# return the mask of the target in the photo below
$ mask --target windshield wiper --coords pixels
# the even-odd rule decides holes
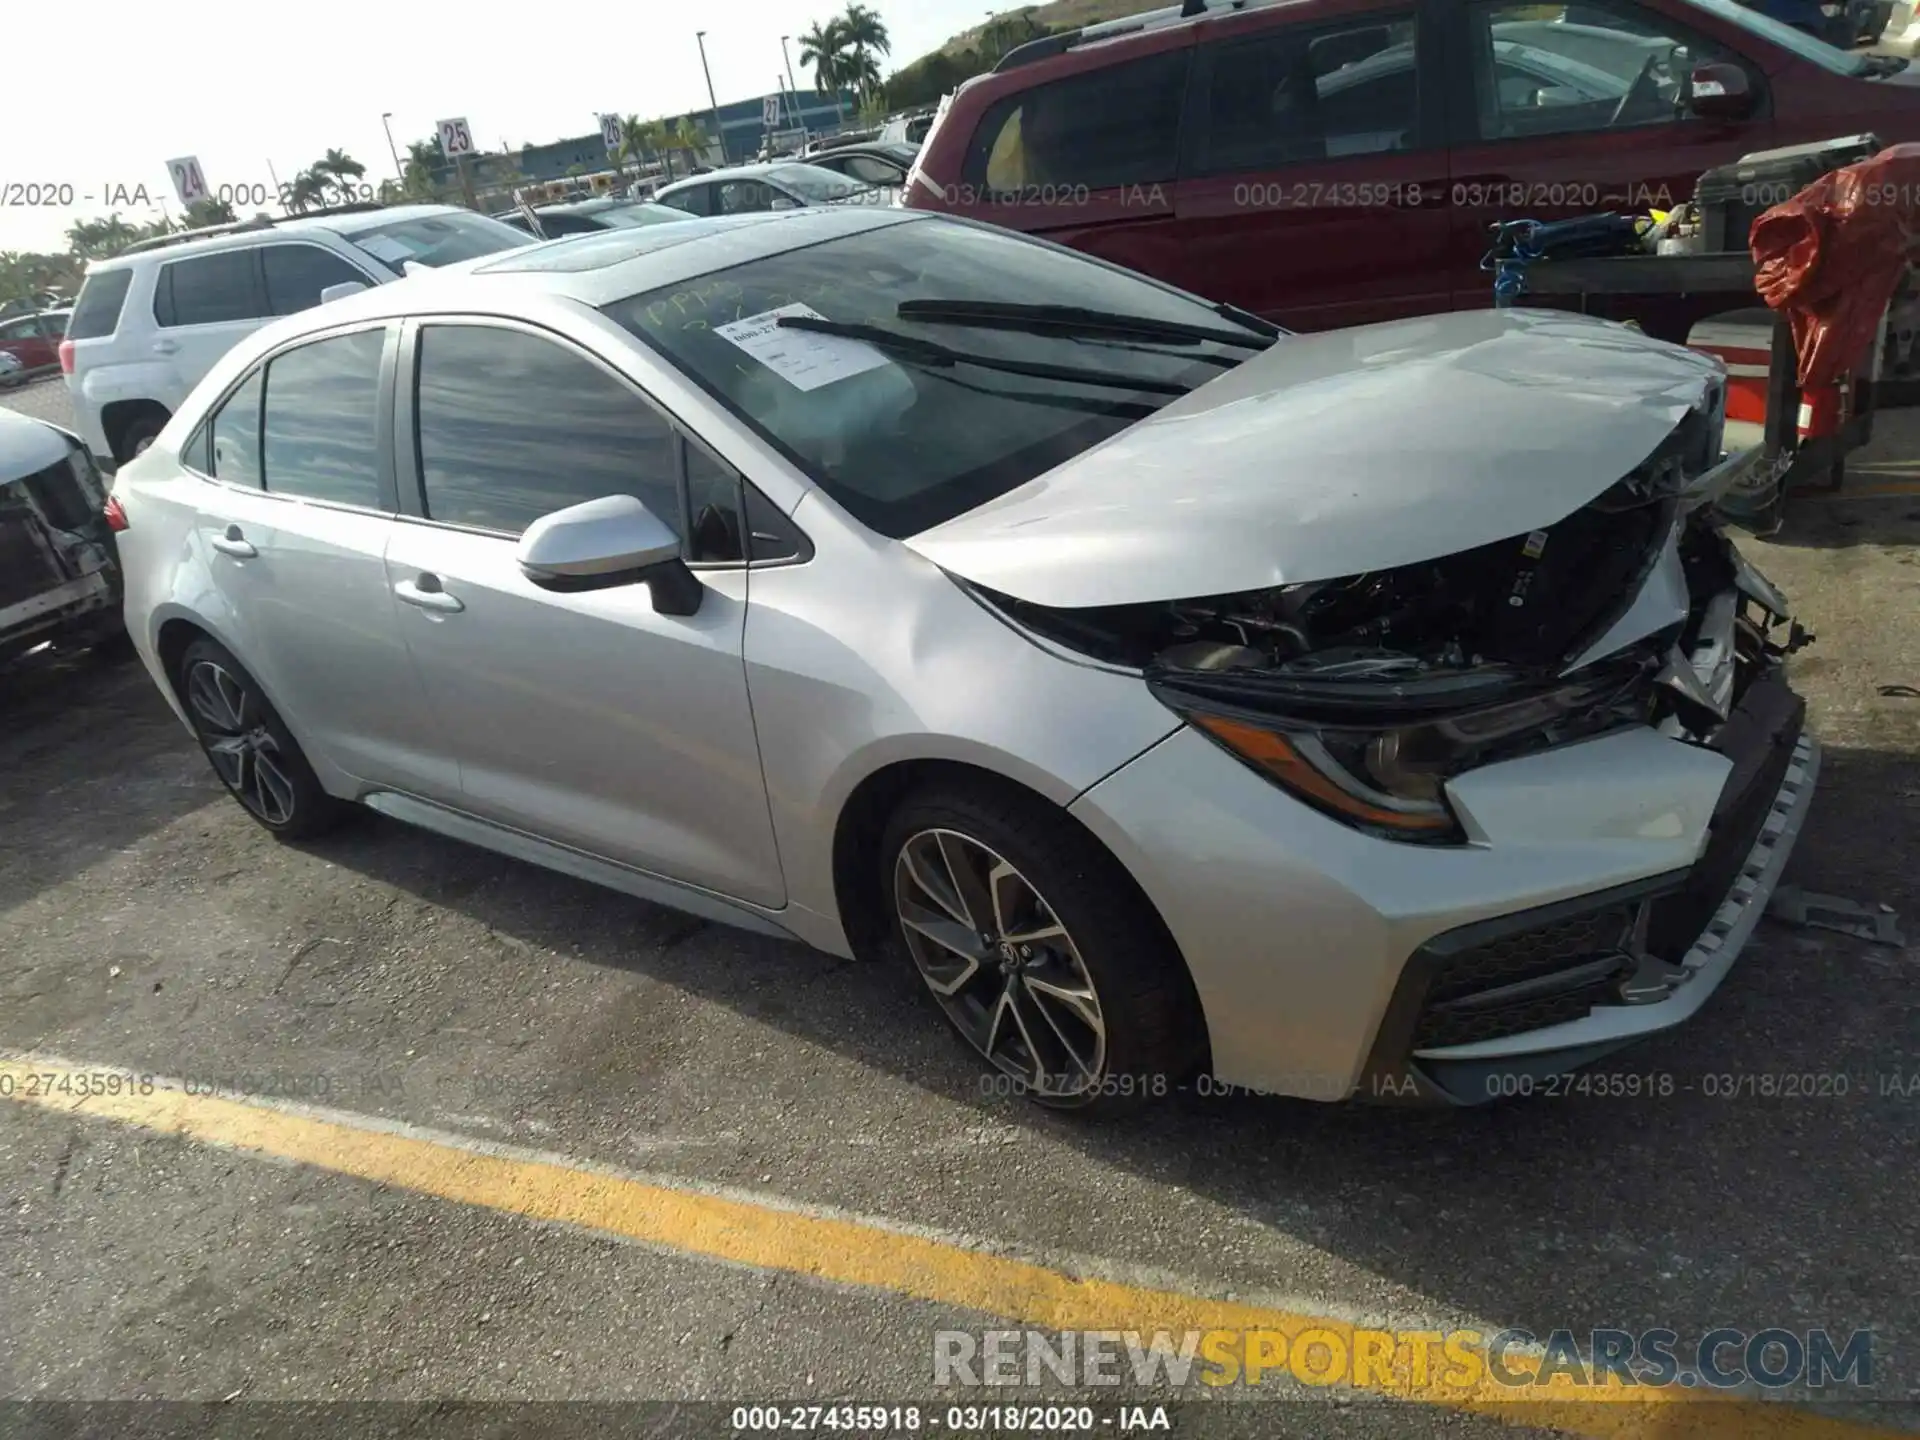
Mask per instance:
[[[1175,396],[1185,394],[1193,387],[1183,383],[1114,373],[1085,367],[1057,365],[964,352],[878,326],[803,315],[787,315],[775,322],[781,327],[860,340],[923,364],[939,367],[961,364],[1034,378]]]
[[[1066,305],[937,299],[904,300],[895,311],[901,321],[1019,330],[1031,333],[1155,340],[1189,344],[1209,342],[1237,347],[1262,349],[1274,343],[1275,336],[1109,311]]]

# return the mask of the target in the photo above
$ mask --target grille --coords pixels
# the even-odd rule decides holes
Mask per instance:
[[[1415,1030],[1414,1049],[1434,1048],[1501,1038],[1584,1016],[1591,1007],[1612,997],[1614,984],[1631,970],[1633,962],[1622,948],[1635,917],[1634,904],[1621,904],[1583,913],[1437,958]],[[1497,991],[1537,981],[1509,999],[1500,999]],[[1563,976],[1566,983],[1555,987],[1553,978]]]

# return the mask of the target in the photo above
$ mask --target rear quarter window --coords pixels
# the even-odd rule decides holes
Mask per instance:
[[[1179,122],[1192,50],[1181,48],[1043,83],[995,101],[984,114],[971,143],[965,169],[965,180],[997,192],[1037,185],[1095,189],[1172,181],[1177,165]]]
[[[107,337],[115,332],[130,287],[133,271],[122,268],[89,274],[84,281],[67,330],[67,339],[79,340]]]

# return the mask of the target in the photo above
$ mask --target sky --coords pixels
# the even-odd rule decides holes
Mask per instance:
[[[227,0],[103,0],[65,13],[15,0],[8,13],[9,49],[22,61],[33,56],[32,15],[46,16],[46,61],[10,66],[5,94],[8,120],[0,132],[0,250],[65,250],[64,232],[74,221],[118,211],[134,223],[178,212],[165,162],[198,156],[209,187],[262,187],[268,195],[333,146],[365,164],[369,183],[396,173],[380,117],[389,111],[395,145],[431,137],[440,118],[466,117],[483,151],[591,133],[604,110],[650,118],[707,107],[709,101],[694,32],[702,28],[715,92],[721,104],[771,92],[784,69],[780,41],[845,8],[839,0],[568,1],[558,4],[409,5],[391,0],[336,0],[301,6]],[[988,18],[984,0],[869,0],[890,30],[893,52],[884,73]],[[813,88],[792,44],[796,84]]]

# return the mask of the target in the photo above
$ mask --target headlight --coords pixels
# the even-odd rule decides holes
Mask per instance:
[[[1355,685],[1336,700],[1329,686],[1297,685],[1290,715],[1269,713],[1230,701],[1221,691],[1233,682],[1230,675],[1211,676],[1195,687],[1162,674],[1153,688],[1157,696],[1224,749],[1307,804],[1370,834],[1395,841],[1457,845],[1467,838],[1445,794],[1449,778],[1480,766],[1646,719],[1650,672],[1645,657],[1628,657],[1580,676],[1515,696],[1510,682],[1502,698],[1436,713],[1435,704],[1448,689],[1459,695],[1464,675],[1433,676],[1423,696],[1421,680],[1376,688],[1371,696]],[[1270,693],[1284,678],[1272,675],[1251,683],[1268,692],[1260,700],[1285,702]]]
[[[1223,715],[1196,713],[1189,718],[1205,734],[1303,800],[1365,830],[1404,840],[1456,840],[1459,826],[1441,794],[1441,777],[1433,772],[1401,767],[1400,758],[1406,743],[1405,731],[1291,733]]]

